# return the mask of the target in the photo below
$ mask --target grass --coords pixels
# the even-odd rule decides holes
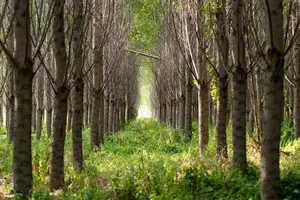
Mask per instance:
[[[229,159],[225,159],[218,163],[216,162],[215,151],[214,128],[210,126],[210,141],[204,156],[199,157],[197,143],[196,123],[193,124],[194,135],[190,143],[185,143],[182,134],[170,128],[166,128],[153,119],[139,119],[128,124],[122,132],[105,136],[105,143],[98,152],[93,152],[89,145],[89,129],[85,129],[83,133],[84,163],[84,170],[75,172],[72,168],[71,155],[71,134],[67,133],[65,152],[65,184],[63,189],[49,193],[47,187],[49,180],[48,176],[50,151],[50,141],[44,131],[41,140],[37,141],[33,134],[33,173],[34,183],[33,194],[27,198],[34,199],[139,199],[163,200],[176,199],[180,200],[199,199],[259,199],[259,152],[252,147],[250,138],[248,141],[248,155],[249,159],[247,176],[238,171],[230,168],[230,159],[232,149],[230,133],[228,136]],[[299,199],[300,177],[300,140],[296,141],[288,139],[281,147],[288,155],[281,156],[282,182],[283,195],[285,199]],[[7,195],[12,192],[12,146],[8,144],[4,129],[0,129],[0,194]],[[15,199],[20,199],[20,196],[11,196]]]

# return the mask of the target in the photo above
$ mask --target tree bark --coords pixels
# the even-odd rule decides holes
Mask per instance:
[[[192,88],[191,75],[189,69],[186,69],[186,84],[185,97],[186,95],[185,104],[185,130],[184,128],[185,135],[188,140],[191,139],[192,135]]]
[[[84,125],[87,126],[89,125],[89,90],[88,83],[87,81],[84,85]]]
[[[73,112],[72,133],[72,160],[73,168],[76,169],[81,169],[83,166],[83,158],[82,139],[83,119],[83,102],[84,86],[83,79],[78,77],[75,83],[75,86],[72,92],[73,92]]]
[[[47,93],[46,99],[47,103],[46,101],[46,124],[47,134],[48,138],[50,138],[52,134],[52,121],[53,113],[52,115],[53,111],[52,113],[53,108],[52,103],[53,105],[52,100],[52,90],[50,81],[49,78],[46,82],[46,95]]]
[[[73,51],[74,61],[75,75],[74,79],[75,79],[74,87],[72,91],[72,99],[73,105],[72,112],[73,110],[72,127],[72,163],[74,169],[79,169],[83,168],[83,157],[82,140],[83,118],[83,111],[84,107],[83,103],[84,97],[84,92],[83,71],[82,73],[83,65],[83,50],[82,46],[83,40],[83,25],[84,27],[83,18],[83,0],[73,0],[73,17],[74,21],[73,28]]]
[[[65,43],[64,22],[64,8],[65,0],[57,0],[54,8],[53,29],[54,56],[56,64],[56,75],[55,86],[56,88],[54,102],[54,109],[53,132],[53,136],[51,145],[50,168],[50,190],[59,189],[64,183],[64,150],[66,130],[67,112],[68,100],[68,96],[69,90],[67,81],[65,77],[67,77],[66,47]]]
[[[103,92],[100,96],[99,114],[99,124],[98,122],[99,130],[99,139],[100,145],[103,144],[104,144],[104,97]],[[125,119],[125,114],[124,117]]]
[[[282,199],[281,193],[279,160],[280,158],[280,146],[281,124],[283,117],[283,82],[284,68],[283,25],[283,4],[282,0],[266,0],[266,5],[265,13],[269,17],[266,28],[268,43],[267,42],[266,57],[267,65],[263,72],[264,72],[264,94],[265,102],[264,111],[263,130],[261,146],[261,172],[260,176],[261,190],[261,200],[276,200]]]
[[[37,88],[36,92],[37,102],[36,126],[36,136],[37,140],[40,140],[41,136],[42,128],[43,117],[44,111],[44,78],[43,69],[39,69],[39,74],[37,78]]]
[[[294,91],[294,134],[296,139],[298,139],[300,136],[300,79],[296,81],[296,83]]]
[[[107,133],[109,128],[108,129],[109,125],[108,127],[109,123],[108,124],[109,116],[109,99],[108,95],[105,95],[104,98],[104,134],[106,134]]]
[[[217,30],[216,35],[218,51],[217,56],[217,63],[219,75],[217,78],[217,84],[218,88],[217,97],[217,106],[216,127],[216,149],[217,157],[228,157],[227,151],[226,132],[227,117],[228,91],[228,75],[225,69],[228,65],[228,59],[229,43],[227,34],[226,17],[226,0],[222,0],[221,4],[216,13],[217,23]]]
[[[8,56],[7,57],[7,70],[9,70],[8,75],[7,91],[6,106],[6,127],[8,139],[9,144],[13,141],[14,134],[15,118],[15,91],[14,87],[15,77],[15,73],[13,69],[13,64],[10,60]],[[11,51],[9,52],[14,52],[14,37],[13,39],[14,33],[14,26],[12,26],[11,29],[10,34],[9,32],[7,43],[7,48]],[[14,1],[10,1],[9,6],[9,11],[8,13],[10,20],[13,16]]]
[[[14,13],[15,17],[14,24],[14,30],[15,48],[14,57],[17,66],[14,66],[15,80],[16,110],[15,133],[13,141],[13,177],[14,189],[16,193],[27,194],[31,192],[32,188],[32,164],[31,141],[32,107],[32,91],[33,69],[33,63],[31,57],[30,27],[29,9],[30,5],[28,0],[21,1],[15,0],[14,3]]]
[[[247,79],[245,50],[244,35],[244,26],[243,19],[244,21],[243,13],[244,7],[243,0],[232,0],[232,32],[233,60],[234,66],[233,79],[233,91],[232,130],[233,157],[233,167],[240,169],[245,173],[247,169],[246,146],[246,103]]]
[[[68,101],[68,107],[67,122],[67,130],[70,131],[71,131],[73,114],[73,109],[72,111],[73,107],[73,99],[72,95],[73,93],[72,91],[70,96],[69,94]]]
[[[220,78],[218,80],[217,105],[217,109],[216,124],[216,150],[218,158],[219,156],[227,158],[228,157],[227,148],[226,124],[227,114],[227,104],[228,100],[227,97],[228,91],[227,80],[227,76]]]
[[[37,104],[36,100],[37,98],[35,97],[37,96],[36,93],[35,89],[36,91],[37,79],[36,81],[37,77],[35,77],[33,78],[32,95],[33,93],[32,102],[32,127],[33,131],[37,132],[36,131],[36,127],[37,121],[36,122],[37,114]]]

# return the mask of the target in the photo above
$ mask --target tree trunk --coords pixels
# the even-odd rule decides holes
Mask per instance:
[[[66,127],[68,99],[68,84],[66,79],[67,75],[66,48],[65,42],[64,23],[64,8],[65,0],[57,0],[54,8],[53,29],[54,56],[56,64],[56,76],[55,84],[56,88],[54,102],[54,109],[53,132],[53,136],[51,145],[50,168],[50,189],[52,190],[60,188],[64,183],[64,148],[66,131]]]
[[[188,140],[191,139],[192,135],[192,90],[191,75],[189,71],[187,70],[188,71],[186,76],[187,80],[186,91],[185,114],[185,131],[184,129],[185,135]]]
[[[293,118],[294,106],[294,92],[293,85],[289,84],[288,88],[289,92],[289,98],[290,96],[289,101],[289,105],[290,105],[289,107],[290,111],[290,115],[289,117],[290,119]]]
[[[36,128],[36,136],[37,140],[40,140],[41,136],[42,128],[43,117],[44,111],[44,78],[43,69],[39,69],[39,74],[37,78],[37,89],[36,91],[37,103]]]
[[[100,144],[104,144],[104,97],[103,92],[100,96],[99,114],[99,140]]]
[[[83,111],[84,107],[83,103],[84,97],[84,86],[82,68],[83,70],[83,50],[82,46],[83,38],[83,0],[73,0],[73,17],[74,21],[73,28],[73,51],[74,61],[75,75],[74,79],[75,79],[74,87],[72,91],[72,99],[73,104],[72,112],[73,110],[72,127],[72,163],[74,169],[81,169],[83,166],[83,157],[82,140],[83,118]]]
[[[232,125],[232,133],[233,155],[233,167],[240,169],[245,173],[247,169],[246,148],[246,103],[247,97],[246,93],[247,89],[247,75],[245,51],[244,34],[243,12],[244,8],[243,0],[232,0],[232,12],[233,10],[232,19],[232,34],[233,58],[234,67],[233,78],[233,88]]]
[[[255,71],[255,83],[256,99],[257,109],[256,113],[257,119],[257,125],[256,123],[257,129],[257,142],[260,142],[261,135],[263,132],[263,96],[263,92],[262,88],[263,88],[261,77],[261,69],[259,68],[258,67]]]
[[[36,95],[37,97],[36,92],[36,90],[35,92],[37,85],[36,87],[37,83],[37,80],[36,82],[37,77],[34,77],[33,82],[32,91],[33,89],[32,94],[33,94],[32,101],[32,127],[33,131],[37,132],[36,131],[36,127],[37,121],[36,123],[37,114],[36,116],[37,112],[37,105],[36,98],[37,100]]]
[[[47,93],[46,99],[47,103],[46,101],[46,124],[47,134],[48,138],[50,138],[52,134],[52,116],[53,118],[52,109],[53,111],[52,102],[52,90],[50,80],[47,80],[46,85],[46,95]]]
[[[0,127],[3,126],[3,96],[1,91],[0,94]]]
[[[11,143],[11,140],[12,142],[14,137],[15,121],[15,93],[14,91],[15,73],[13,70],[10,70],[8,81],[7,90],[7,100],[6,111],[7,115],[6,116],[7,126],[6,126],[8,138],[8,142]]]
[[[114,97],[110,97],[109,104],[109,111],[108,126],[108,132],[113,132],[113,121],[114,117],[113,119],[114,111],[114,103],[112,98]]]
[[[100,96],[97,92],[97,94],[94,94],[93,98],[92,111],[90,136],[90,144],[92,149],[98,148],[99,146],[99,126],[98,124],[99,120],[99,116],[100,100]]]
[[[198,109],[199,114],[198,118],[199,124],[198,123],[199,139],[199,146],[200,154],[202,154],[205,148],[209,141],[209,135],[208,122],[209,118],[208,113],[209,109],[208,94],[208,85],[205,81],[204,83],[200,83],[200,88],[198,91],[198,102],[199,106]]]
[[[294,131],[295,137],[297,140],[300,136],[300,80],[297,80],[294,91]]]
[[[104,134],[106,134],[107,133],[109,128],[108,129],[109,125],[108,127],[109,123],[108,124],[109,116],[109,98],[106,94],[104,97]]]
[[[31,122],[32,90],[32,80],[33,78],[32,63],[25,64],[26,68],[18,69],[15,73],[16,77],[15,78],[16,102],[16,122],[15,133],[13,141],[14,148],[13,165],[14,184],[14,188],[17,193],[27,194],[31,191],[32,187],[32,165],[31,142]],[[16,35],[21,33],[16,28]],[[18,52],[18,46],[15,51]]]
[[[14,3],[14,14],[15,18],[14,29],[15,49],[14,56],[16,65],[15,66],[15,84],[16,106],[15,131],[13,142],[13,177],[14,189],[16,193],[27,194],[31,192],[32,188],[32,164],[31,141],[32,107],[32,91],[33,69],[33,63],[31,59],[31,53],[30,30],[30,24],[29,11],[30,5],[28,0],[21,1],[15,0]]]
[[[73,107],[73,101],[72,103],[73,99],[72,95],[73,93],[72,91],[70,96],[69,94],[68,101],[68,109],[67,120],[68,118],[67,125],[67,130],[70,131],[72,126],[73,110],[72,111]]]
[[[227,110],[227,101],[228,101],[227,97],[228,91],[227,80],[227,76],[220,78],[218,80],[217,105],[217,109],[216,124],[216,148],[217,156],[221,156],[226,158],[228,157],[227,150],[227,143],[226,130]]]
[[[269,19],[266,28],[268,42],[266,52],[266,57],[267,65],[264,71],[264,94],[265,102],[264,111],[263,130],[261,146],[261,172],[260,176],[261,190],[261,200],[277,200],[282,199],[281,193],[279,161],[280,157],[280,146],[281,124],[283,116],[283,83],[284,67],[283,26],[283,4],[282,0],[266,0],[266,8],[265,12]]]
[[[245,172],[247,167],[246,150],[246,100],[247,80],[247,76],[246,71],[242,68],[243,64],[239,63],[239,65],[234,65],[236,66],[236,70],[233,75],[233,100],[232,123],[232,134],[233,156],[233,167],[238,168]]]
[[[82,139],[83,119],[83,104],[84,86],[83,79],[81,78],[77,78],[75,82],[75,86],[72,91],[73,93],[73,112],[72,133],[72,158],[73,168],[77,169],[81,169],[83,166],[83,158]]]
[[[218,46],[217,61],[219,76],[217,79],[218,92],[217,93],[217,105],[216,128],[216,149],[217,157],[228,157],[227,151],[226,134],[227,114],[228,98],[227,100],[228,94],[228,76],[225,68],[228,67],[228,59],[229,43],[227,34],[226,17],[227,13],[226,12],[226,0],[222,0],[222,2],[218,9],[216,13],[217,22],[217,26],[216,37]]]
[[[171,105],[172,107],[172,127],[175,128],[176,128],[176,123],[177,119],[176,110],[177,106],[176,108],[176,100],[173,100]]]
[[[50,188],[51,190],[55,189],[59,189],[64,183],[64,149],[66,129],[67,112],[67,108],[68,94],[67,88],[61,86],[55,94],[54,103],[54,109],[53,132],[53,137],[51,145],[50,169]]]
[[[126,113],[126,103],[124,97],[122,96],[120,100],[120,121],[121,129],[125,124],[126,116],[125,111]]]
[[[89,125],[89,120],[88,122],[89,118],[89,89],[88,84],[89,84],[88,82],[84,84],[84,89],[85,87],[84,92],[84,125],[87,126]]]

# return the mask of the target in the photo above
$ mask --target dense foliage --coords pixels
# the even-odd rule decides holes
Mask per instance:
[[[91,151],[88,137],[89,129],[85,129],[83,140],[85,162],[83,171],[73,171],[71,160],[71,133],[67,133],[66,150],[66,182],[64,189],[50,193],[44,184],[48,184],[49,157],[50,153],[50,141],[44,132],[41,141],[33,140],[34,193],[30,199],[160,199],[259,199],[259,168],[252,162],[248,162],[248,174],[244,175],[238,171],[230,169],[230,159],[224,160],[218,164],[215,160],[214,140],[210,141],[205,157],[198,158],[197,134],[194,130],[194,136],[190,144],[186,144],[181,134],[169,128],[164,127],[153,119],[139,119],[128,124],[123,131],[105,136],[105,143],[99,151],[95,152]],[[300,166],[299,157],[300,141],[292,143],[288,141],[284,150],[290,155],[283,155],[281,160],[283,196],[287,199],[300,199]],[[6,141],[5,130],[1,129],[0,150],[0,168],[1,180],[0,193],[9,193],[12,189],[11,169],[12,157],[12,147]],[[215,134],[212,126],[209,134]],[[196,123],[193,127],[196,131]],[[248,140],[249,146],[252,140]]]

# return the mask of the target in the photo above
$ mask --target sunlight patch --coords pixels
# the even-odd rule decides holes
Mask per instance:
[[[150,108],[147,106],[140,106],[138,110],[138,118],[151,118],[152,116]]]

